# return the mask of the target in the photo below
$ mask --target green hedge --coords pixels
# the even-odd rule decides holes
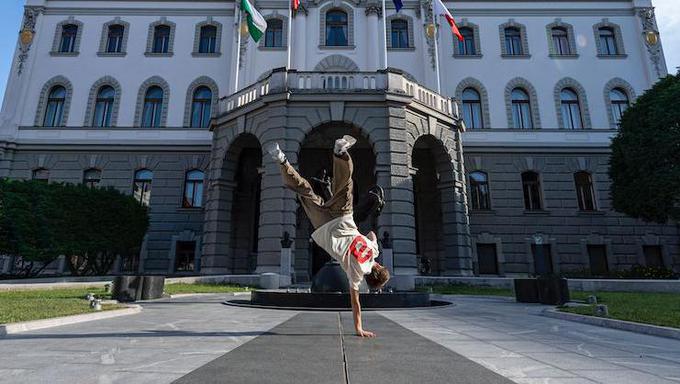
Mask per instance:
[[[112,188],[92,188],[82,185],[5,180],[0,180],[0,253],[20,257],[23,263],[19,272],[23,276],[37,275],[43,267],[64,254],[74,274],[104,274],[109,271],[117,255],[130,257],[138,253],[149,224],[147,209],[139,204],[135,199]]]

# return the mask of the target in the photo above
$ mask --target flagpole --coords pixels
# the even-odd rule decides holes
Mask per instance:
[[[383,63],[384,65],[384,69],[388,69],[387,45],[387,40],[386,19],[386,8],[385,1],[387,0],[382,0],[382,7],[383,29],[383,48],[384,59]]]
[[[437,92],[441,94],[440,73],[439,61],[438,48],[438,18],[437,20],[438,15],[435,14],[434,5],[434,1],[432,1],[432,12],[434,31],[434,37],[433,35],[435,50],[435,64],[437,84]]]
[[[236,43],[236,65],[235,74],[233,94],[234,93],[238,92],[239,88],[239,78],[240,56],[241,34],[242,13],[240,6],[236,6],[236,11],[238,15],[236,27],[237,42]]]
[[[293,8],[291,3],[289,3],[288,12],[288,19],[287,42],[287,63],[286,67],[288,71],[289,70],[291,69],[291,55],[292,35],[293,15],[292,8]]]

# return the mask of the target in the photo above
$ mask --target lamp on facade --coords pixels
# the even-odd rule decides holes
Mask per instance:
[[[646,41],[648,45],[653,46],[657,45],[659,41],[659,33],[656,31],[651,30],[646,32],[645,33],[645,41]]]

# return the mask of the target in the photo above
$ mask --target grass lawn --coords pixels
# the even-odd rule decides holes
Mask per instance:
[[[615,319],[671,327],[680,328],[680,294],[664,293],[641,293],[607,292],[588,293],[586,292],[571,292],[571,299],[582,300],[591,295],[596,295],[598,299],[598,303],[608,305],[609,317]],[[585,306],[583,307],[561,308],[559,309],[564,312],[575,313],[585,315],[593,315],[594,311],[593,306]]]
[[[496,288],[492,287],[475,286],[464,284],[437,284],[430,286],[421,286],[417,288],[418,291],[425,292],[430,287],[432,288],[432,292],[437,294],[458,295],[469,295],[492,296],[513,296],[513,293],[511,289]]]
[[[175,283],[173,284],[166,284],[163,291],[167,294],[205,293],[219,293],[242,292],[248,292],[252,289],[232,284],[210,283]]]
[[[76,288],[74,289],[34,290],[0,291],[0,324],[43,319],[79,314],[95,312],[89,305],[88,301],[84,299],[87,293],[92,293],[102,298],[107,298],[111,296],[105,293],[104,288]],[[103,310],[120,309],[121,305],[103,305]]]

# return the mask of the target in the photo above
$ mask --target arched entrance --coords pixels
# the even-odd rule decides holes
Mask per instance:
[[[232,273],[253,273],[257,266],[258,236],[260,212],[260,204],[262,165],[262,151],[259,141],[253,134],[242,134],[232,143],[226,157],[225,167],[234,167],[230,170],[233,177],[233,192],[231,204],[231,231],[230,238],[231,268]]]
[[[350,150],[354,165],[353,179],[354,183],[354,205],[359,204],[369,189],[376,184],[375,166],[376,162],[373,150],[369,142],[360,129],[349,124],[341,123],[329,123],[318,127],[311,131],[305,138],[301,146],[298,158],[299,170],[302,176],[308,179],[314,177],[320,179],[325,171],[332,178],[332,150],[336,139],[348,134],[356,138],[357,142]],[[297,215],[297,222],[295,258],[296,273],[299,280],[310,279],[331,257],[310,240],[313,229],[303,209],[298,206]],[[376,228],[377,216],[373,214],[358,224],[360,231],[365,233]],[[325,193],[321,184],[312,182],[317,194],[323,197]]]
[[[453,186],[455,178],[451,161],[443,145],[434,136],[424,135],[417,139],[413,146],[412,159],[412,164],[416,171],[413,177],[414,205],[416,228],[416,252],[418,256],[419,273],[423,275],[441,275],[447,271],[446,258],[456,256],[447,254],[456,251],[452,249],[447,249],[447,237],[451,235],[444,225],[456,225],[450,220],[456,215],[453,211],[454,199]]]

